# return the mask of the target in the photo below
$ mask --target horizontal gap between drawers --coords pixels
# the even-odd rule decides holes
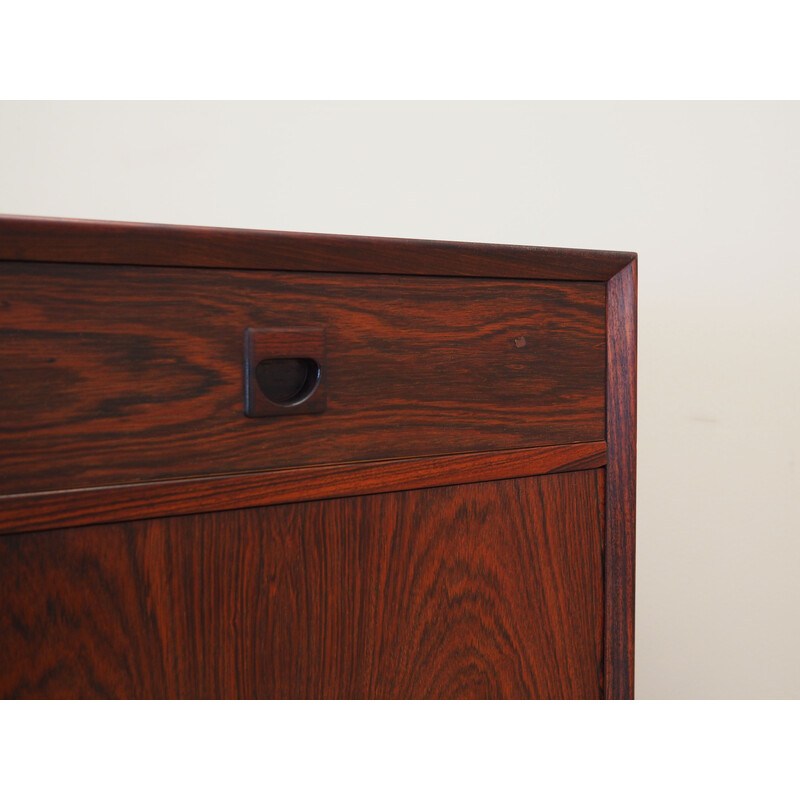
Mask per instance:
[[[606,442],[598,441],[572,444],[521,449],[317,466],[66,490],[0,496],[0,533],[7,534],[111,522],[202,513],[261,506],[506,479],[542,474],[596,468],[606,464]]]

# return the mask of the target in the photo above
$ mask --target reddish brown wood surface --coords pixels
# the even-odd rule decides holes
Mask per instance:
[[[0,493],[23,492],[0,498],[0,543],[0,694],[7,696],[234,697],[632,697],[633,689],[636,427],[636,266],[634,254],[0,216]],[[315,416],[247,420],[242,413],[242,338],[245,327],[326,328],[326,412]],[[600,467],[608,468],[531,478],[536,473]]]
[[[632,699],[634,690],[635,519],[636,497],[636,404],[637,396],[636,373],[637,343],[637,265],[635,260],[608,282],[608,350],[607,427],[608,460],[607,475],[605,561],[605,696],[609,699]]]
[[[320,464],[603,440],[605,423],[605,287],[603,283],[510,281],[376,275],[345,275],[29,264],[0,267],[0,449],[3,453],[0,493],[17,493]],[[327,407],[323,414],[249,419],[243,414],[243,338],[246,327],[324,327]]]
[[[600,698],[601,692],[603,613],[601,503],[602,469],[530,478],[2,537],[0,541],[0,695],[5,697],[272,698]]]
[[[287,470],[71,490],[0,497],[0,534],[170,515],[187,514],[319,499],[476,482],[598,467],[606,464],[606,449],[604,441],[518,450],[300,468]]]
[[[604,281],[631,261],[633,254],[620,252],[330,235],[77,220],[0,216],[0,260],[255,269],[464,276],[506,278]]]

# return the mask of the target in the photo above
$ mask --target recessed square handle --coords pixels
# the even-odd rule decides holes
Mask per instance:
[[[326,409],[325,375],[325,341],[323,328],[248,328],[245,332],[244,363],[245,373],[245,416],[258,417],[318,413]]]

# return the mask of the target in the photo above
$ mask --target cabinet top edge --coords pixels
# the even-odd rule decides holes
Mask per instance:
[[[5,215],[0,215],[0,260],[92,264],[322,271],[555,280],[607,281],[637,257],[633,252],[360,236],[126,222]]]

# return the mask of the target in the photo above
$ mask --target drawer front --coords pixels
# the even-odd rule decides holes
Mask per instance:
[[[558,282],[90,265],[5,264],[0,269],[0,443],[3,453],[1,493],[62,489],[292,467],[603,440],[605,409],[605,284],[601,282]],[[244,341],[247,328],[322,331],[325,405],[314,414],[250,417],[244,414]]]

